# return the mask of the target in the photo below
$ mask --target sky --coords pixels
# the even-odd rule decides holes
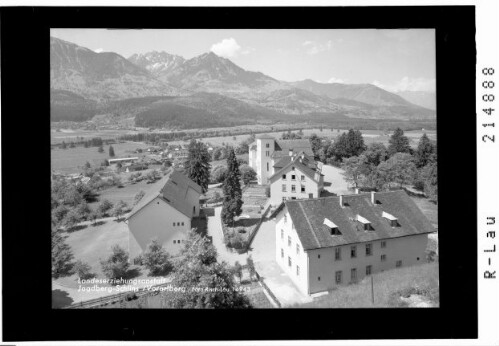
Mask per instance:
[[[276,79],[289,82],[310,79],[323,83],[345,83],[349,84],[370,83],[391,91],[435,91],[435,29],[384,30],[370,29],[157,29],[127,30],[87,29],[51,29],[51,35],[98,52],[106,51],[115,52],[127,58],[136,53],[146,53],[152,51],[164,51],[189,59],[210,51],[227,58],[246,70],[261,72]]]

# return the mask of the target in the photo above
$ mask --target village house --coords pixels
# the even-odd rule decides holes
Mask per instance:
[[[288,200],[282,203],[276,215],[276,260],[279,265],[303,293],[309,295],[332,290],[337,286],[356,282],[372,274],[386,270],[425,263],[428,234],[435,232],[433,226],[407,194],[401,191],[383,192],[298,200]]]
[[[275,174],[274,165],[282,159],[283,157],[296,155],[302,152],[309,157],[313,158],[313,154],[310,143],[307,139],[291,140],[277,140],[273,137],[268,135],[261,135],[256,137],[256,141],[249,145],[249,166],[253,168],[257,174],[258,185],[265,185],[269,184],[269,178]]]
[[[317,164],[312,157],[307,156],[303,150],[301,153],[281,157],[273,166],[274,173],[269,179],[271,194],[271,204],[275,206],[288,199],[319,198],[324,185],[323,177]]]
[[[192,219],[199,216],[200,210],[199,199],[202,192],[202,188],[177,170],[173,171],[156,183],[152,187],[133,209],[126,219],[129,229],[129,250],[130,258],[134,258],[146,249],[148,244],[155,238],[162,244],[166,251],[172,255],[177,255],[186,239],[191,226]]]

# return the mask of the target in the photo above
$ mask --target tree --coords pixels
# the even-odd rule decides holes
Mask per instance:
[[[319,159],[319,151],[322,147],[322,139],[314,133],[314,134],[311,135],[309,139],[314,156],[317,159]]]
[[[212,183],[220,183],[224,181],[227,172],[227,168],[225,166],[219,165],[213,168],[211,172],[210,179]]]
[[[69,231],[79,223],[81,219],[79,212],[75,209],[71,209],[66,215],[62,221],[62,225],[66,228],[67,231]]]
[[[185,245],[182,251],[182,256],[175,266],[171,284],[175,287],[185,287],[184,291],[169,292],[166,304],[168,308],[251,308],[248,298],[236,289],[236,285],[234,281],[232,273],[225,262],[217,263],[217,253],[215,248],[207,238],[191,230],[188,235]]]
[[[123,201],[121,200],[114,206],[113,210],[112,215],[119,221],[122,215],[128,210],[128,205]]]
[[[427,165],[430,159],[430,158],[435,151],[435,147],[431,142],[425,132],[422,137],[420,139],[417,149],[414,154],[416,167],[421,168]]]
[[[238,278],[240,283],[241,283],[243,273],[242,271],[242,267],[241,265],[237,260],[234,265],[233,272],[234,270],[234,275]]]
[[[354,185],[355,189],[359,186],[359,183],[362,176],[362,160],[355,156],[348,158],[343,158],[343,162],[341,167],[344,171],[343,175],[344,175],[346,181]]]
[[[115,157],[115,154],[114,149],[112,145],[110,145],[109,148],[109,156],[111,157]]]
[[[82,280],[90,279],[91,278],[95,277],[95,274],[91,272],[91,266],[87,263],[80,260],[77,260],[74,265],[73,270],[74,273]]]
[[[359,156],[366,148],[361,132],[358,130],[349,129],[348,133],[343,133],[337,137],[333,145],[329,146],[326,155],[328,158],[332,157],[336,161],[340,161],[344,158],[355,156]]]
[[[206,146],[202,142],[198,142],[192,139],[189,146],[187,159],[184,164],[186,175],[193,181],[199,185],[204,193],[208,190],[208,186],[210,177],[210,170],[211,166],[209,162],[210,160],[210,156]]]
[[[356,130],[350,129],[347,134],[347,140],[348,156],[357,156],[361,154],[366,148],[363,138],[362,133],[358,130]]]
[[[104,149],[102,145],[101,144],[98,148],[98,152],[101,153],[105,152],[104,151]]]
[[[65,217],[69,211],[69,208],[65,205],[63,203],[52,209],[52,222],[56,224],[57,225],[59,225]]]
[[[241,164],[240,169],[241,177],[245,185],[249,185],[249,183],[257,178],[257,174],[254,170],[253,168],[246,164],[242,165]]]
[[[227,160],[227,173],[223,185],[223,190],[224,198],[221,216],[224,223],[227,224],[234,221],[235,217],[240,215],[242,211],[242,192],[240,182],[240,175],[239,166],[233,148],[231,148]]]
[[[134,205],[137,205],[140,201],[145,195],[145,192],[142,190],[140,191],[135,195],[134,200]]]
[[[145,266],[149,271],[149,275],[152,276],[164,275],[170,272],[173,268],[169,255],[159,243],[157,239],[153,239],[148,245],[146,250],[143,255],[143,262]]]
[[[397,128],[392,135],[389,141],[388,151],[390,156],[391,156],[398,152],[403,153],[411,153],[412,150],[409,144],[409,139],[404,134],[403,130],[399,128]]]
[[[398,183],[401,188],[403,184],[410,184],[413,182],[416,175],[416,168],[411,155],[406,153],[396,153],[386,161],[382,162],[378,167],[383,173],[384,179],[389,183],[393,182]]]
[[[53,226],[51,231],[52,251],[52,277],[57,278],[62,276],[66,276],[70,275],[74,264],[72,261],[74,257],[70,247],[65,241],[66,237],[63,237],[58,230]]]
[[[428,198],[436,203],[438,202],[438,177],[437,162],[431,162],[422,169],[421,175],[423,179],[424,183],[424,192]]]
[[[98,210],[94,210],[96,211],[92,211],[89,215],[89,218],[94,226],[96,225],[96,221],[97,219],[102,217]]]
[[[102,271],[107,278],[112,279],[117,279],[126,278],[127,276],[129,266],[128,259],[129,257],[127,252],[117,244],[112,247],[112,253],[107,260],[101,260],[100,263],[101,263]]]
[[[101,214],[102,215],[107,215],[107,214],[113,207],[113,203],[106,199],[102,200],[97,209]]]

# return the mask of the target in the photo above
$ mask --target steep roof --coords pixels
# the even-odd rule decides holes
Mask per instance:
[[[289,160],[289,162],[283,167],[275,173],[269,178],[271,183],[273,183],[277,179],[291,166],[295,166],[296,169],[304,174],[314,181],[318,182],[315,178],[315,170],[306,165],[307,164],[302,163],[301,158],[297,157],[295,157],[294,161]]]
[[[375,206],[371,202],[371,194],[363,194],[342,196],[344,205],[349,205],[342,208],[339,203],[340,197],[331,197],[315,199],[289,200],[285,202],[285,206],[289,213],[303,247],[306,250],[344,245],[383,239],[395,238],[412,235],[432,233],[436,231],[429,221],[424,215],[419,208],[403,190],[397,191],[375,193]],[[355,220],[358,214],[369,221],[374,230],[364,231]],[[324,223],[326,218],[338,226],[341,235],[331,235],[330,231]],[[390,223],[382,216],[383,212],[389,213],[397,218],[398,227],[391,227]]]
[[[150,187],[144,196],[137,205],[136,204],[127,217],[129,219],[140,210],[151,202],[156,198],[160,198],[180,212],[191,218],[193,214],[192,205],[187,200],[187,194],[189,189],[194,189],[198,194],[202,194],[202,188],[197,184],[178,171],[172,169],[172,171]]]
[[[304,159],[303,157],[302,163],[307,165],[310,168],[315,170],[317,166],[317,165],[313,158],[309,157],[305,152],[301,152],[296,155],[290,156],[289,153],[285,156],[279,157],[277,161],[273,166],[275,168],[280,169],[287,165],[291,160],[292,157],[296,157],[301,155],[303,153],[304,155]]]
[[[276,140],[276,144],[274,154],[273,152],[273,157],[277,157],[285,155],[289,155],[289,150],[293,150],[293,154],[297,154],[302,151],[307,155],[312,156],[314,155],[311,146],[310,141],[306,139],[297,139],[293,140]]]

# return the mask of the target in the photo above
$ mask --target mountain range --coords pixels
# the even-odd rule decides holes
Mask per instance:
[[[247,71],[230,61],[211,52],[189,59],[163,52],[155,51],[143,54],[134,54],[127,59],[118,54],[110,52],[98,53],[75,44],[51,37],[51,121],[66,120],[87,121],[97,114],[112,114],[121,117],[134,117],[137,126],[154,127],[192,127],[206,122],[214,126],[226,126],[253,122],[258,120],[279,121],[288,121],[292,119],[313,119],[314,114],[331,114],[332,118],[339,116],[369,119],[423,120],[435,120],[435,114],[433,110],[412,103],[400,96],[370,84],[355,84],[321,83],[309,80],[290,83],[277,80],[260,72]]]

